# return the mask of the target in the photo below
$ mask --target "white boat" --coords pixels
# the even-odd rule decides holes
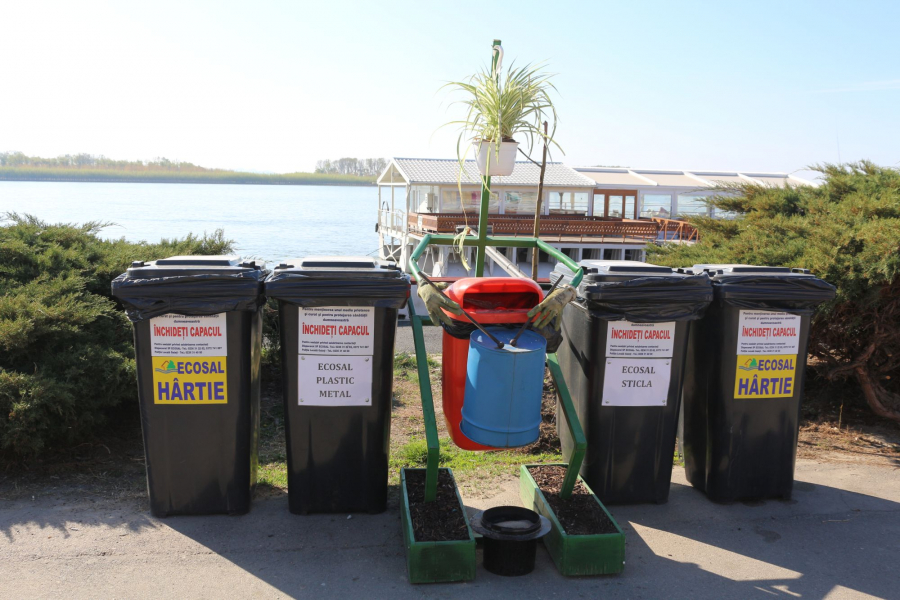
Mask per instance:
[[[637,169],[601,167],[570,167],[560,163],[548,163],[545,171],[540,238],[577,262],[590,259],[644,261],[646,245],[660,243],[696,243],[700,234],[682,218],[701,214],[716,218],[734,217],[710,207],[705,201],[721,183],[752,183],[777,186],[814,184],[786,173],[763,173]],[[460,227],[477,228],[482,184],[474,161],[467,161],[460,177],[459,160],[447,159],[393,158],[377,180],[378,196],[377,230],[379,235],[380,258],[398,262],[405,271],[411,253],[426,233],[456,234]],[[532,237],[540,168],[533,162],[517,162],[512,175],[492,178],[489,221],[490,233],[497,236]],[[531,276],[532,249],[491,248],[486,255],[485,276]],[[434,278],[455,278],[468,276],[457,251],[448,246],[432,246],[419,259],[420,270]],[[556,262],[542,251],[539,257],[539,280],[548,278]],[[475,265],[475,248],[464,248],[469,266]]]

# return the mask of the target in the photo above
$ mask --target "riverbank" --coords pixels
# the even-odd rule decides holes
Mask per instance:
[[[77,169],[26,167],[0,167],[0,181],[64,182],[119,183],[164,183],[209,184],[272,185],[330,185],[353,186],[374,186],[376,177],[314,173],[265,174],[229,171],[188,171],[182,172],[167,170],[130,171],[109,169]]]

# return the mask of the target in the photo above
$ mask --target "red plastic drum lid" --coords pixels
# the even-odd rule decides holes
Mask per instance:
[[[446,289],[447,296],[458,303],[480,323],[484,324],[497,323],[525,323],[527,313],[543,299],[541,287],[532,280],[514,277],[461,278]],[[469,322],[465,315],[455,315],[444,311],[451,319]]]

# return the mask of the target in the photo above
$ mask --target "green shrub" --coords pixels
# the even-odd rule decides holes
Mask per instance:
[[[135,399],[136,387],[131,325],[110,293],[111,280],[126,269],[133,260],[149,260],[179,254],[219,254],[231,252],[232,242],[224,239],[221,229],[210,236],[189,236],[181,240],[163,240],[157,244],[101,240],[98,235],[104,223],[50,225],[30,216],[7,214],[0,230],[0,452],[29,455],[75,443],[96,431],[105,421],[106,410],[122,402]]]
[[[864,162],[846,165],[827,165],[815,167],[822,175],[821,186],[780,188],[746,184],[721,188],[721,193],[710,201],[718,208],[739,213],[742,217],[733,221],[696,218],[690,221],[700,229],[701,241],[694,245],[665,245],[648,251],[648,261],[673,266],[688,266],[698,263],[738,263],[807,268],[838,288],[835,300],[819,308],[812,321],[809,352],[824,364],[826,378],[855,378],[874,413],[900,421],[900,231],[900,171]]]

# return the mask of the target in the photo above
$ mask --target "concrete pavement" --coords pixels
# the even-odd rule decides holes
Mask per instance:
[[[543,547],[538,548],[537,568],[530,576],[508,579],[489,574],[479,565],[477,579],[471,583],[413,586],[407,583],[397,502],[382,515],[290,515],[285,495],[255,500],[251,513],[244,516],[151,518],[144,499],[108,500],[77,490],[30,499],[0,500],[0,598],[247,598],[322,597],[403,598],[427,597],[634,598],[897,598],[900,592],[900,469],[887,467],[799,461],[794,500],[723,506],[714,504],[686,484],[682,469],[676,468],[669,504],[611,508],[627,537],[625,572],[619,576],[577,579],[560,577]],[[496,496],[466,503],[478,507],[518,502],[515,481],[509,481]]]
[[[415,348],[410,320],[398,322],[397,335],[395,345],[395,353],[399,353],[403,352],[411,354],[415,354]],[[425,326],[422,331],[428,355],[441,355],[442,351],[442,340],[443,328],[434,326]]]

